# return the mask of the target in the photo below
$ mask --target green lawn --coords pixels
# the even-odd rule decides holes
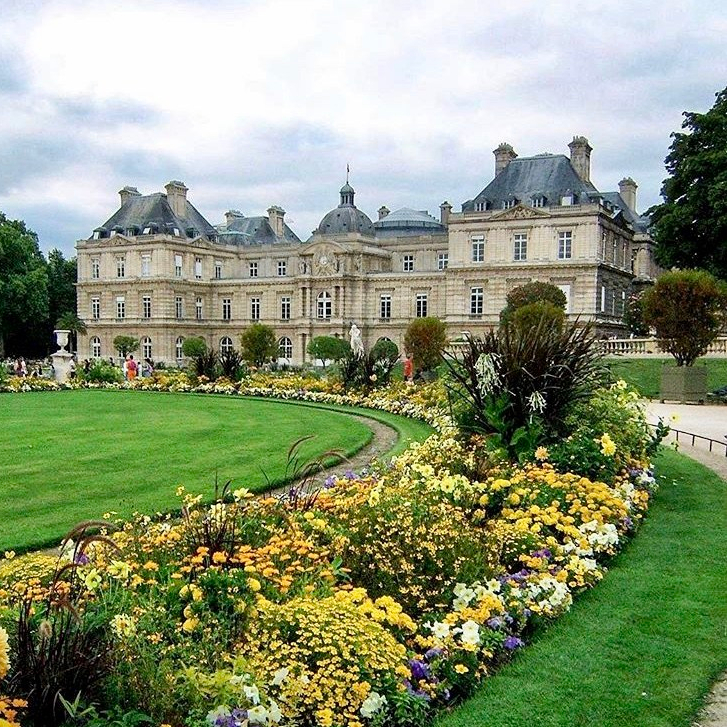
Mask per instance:
[[[660,369],[665,363],[674,364],[674,358],[624,358],[607,358],[605,362],[617,378],[622,378],[636,388],[645,398],[659,398]],[[697,361],[696,366],[706,366],[708,371],[708,392],[727,385],[727,359],[709,358],[702,358]]]
[[[372,438],[366,420],[330,410],[268,400],[143,392],[75,391],[0,396],[0,480],[3,489],[0,499],[0,549],[23,550],[56,542],[76,522],[114,510],[124,517],[139,512],[165,511],[177,507],[175,488],[182,483],[189,491],[213,494],[215,478],[259,490],[266,486],[263,470],[272,481],[285,477],[287,451],[292,443],[304,435],[316,435],[301,450],[304,461],[334,447],[349,456]],[[420,431],[404,427],[407,437],[419,437]]]
[[[669,450],[658,459],[661,488],[647,520],[634,542],[616,559],[602,584],[578,599],[571,611],[496,675],[490,678],[472,699],[436,723],[438,727],[624,727],[689,727],[716,675],[727,668],[727,541],[723,529],[727,518],[727,484],[706,468]]]

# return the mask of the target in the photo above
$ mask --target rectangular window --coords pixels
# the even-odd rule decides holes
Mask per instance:
[[[380,297],[380,319],[391,319],[391,302],[392,298],[390,294],[382,294]]]
[[[95,258],[91,260],[91,279],[100,279],[100,260]]]
[[[514,243],[514,261],[523,261],[527,259],[527,233],[515,233],[513,237]]]
[[[91,315],[92,319],[97,320],[100,318],[100,297],[93,297],[91,300]]]
[[[564,231],[558,233],[558,259],[571,259],[572,255],[572,231]]]
[[[287,276],[287,260],[277,260],[277,276]]]
[[[182,271],[183,259],[181,254],[175,254],[174,259],[174,269],[175,277],[180,278],[182,277]]]
[[[254,278],[258,277],[258,262],[254,261],[249,263],[249,277]]]
[[[196,259],[195,257],[195,269],[194,267],[195,274],[195,278],[198,279],[202,279],[202,259],[197,257]]]
[[[221,279],[222,277],[222,262],[220,261],[215,261],[214,268],[214,275],[215,279]]]
[[[116,315],[117,319],[125,319],[125,299],[122,295],[116,298]]]
[[[439,253],[438,255],[437,264],[438,270],[442,271],[448,268],[448,253]]]
[[[470,308],[470,315],[483,315],[484,293],[484,289],[481,287],[471,287]]]
[[[183,319],[183,298],[180,296],[175,296],[175,315],[177,319]]]
[[[250,300],[250,312],[251,320],[255,321],[260,320],[261,303],[261,299],[258,297],[252,297]]]
[[[403,255],[402,262],[402,268],[404,272],[412,272],[414,269],[414,255]]]
[[[151,318],[151,296],[144,296],[142,299],[142,316],[145,320]]]
[[[116,262],[117,278],[125,278],[125,257],[117,257]]]
[[[291,296],[285,296],[280,298],[281,312],[281,316],[280,316],[282,320],[290,320],[291,314]]]
[[[222,298],[222,316],[223,320],[231,320],[231,298]]]
[[[427,293],[421,293],[416,295],[416,317],[420,318],[423,317],[427,317],[428,307]]]
[[[601,286],[601,294],[600,307],[600,311],[605,313],[606,311],[605,307],[606,301],[606,288],[605,286]]]
[[[317,296],[317,318],[320,319],[327,320],[331,318],[332,314],[332,300],[330,296],[327,292],[323,292]]]
[[[472,262],[484,262],[484,251],[485,245],[484,236],[480,235],[471,237],[472,251]]]
[[[196,320],[203,320],[203,301],[201,297],[196,297]]]

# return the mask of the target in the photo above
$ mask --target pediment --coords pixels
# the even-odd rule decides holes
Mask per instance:
[[[493,214],[490,219],[499,221],[531,219],[539,219],[551,217],[549,213],[529,206],[521,203],[512,208]]]

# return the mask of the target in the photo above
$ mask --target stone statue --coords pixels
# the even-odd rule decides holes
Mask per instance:
[[[350,343],[354,356],[361,357],[364,355],[364,349],[361,332],[355,322],[352,322],[350,330]]]

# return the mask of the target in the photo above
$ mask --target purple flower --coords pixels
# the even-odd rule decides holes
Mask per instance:
[[[417,681],[422,679],[429,680],[431,675],[428,665],[420,660],[412,659],[409,663],[413,679]]]
[[[333,487],[336,481],[336,476],[332,475],[331,475],[325,479],[323,485],[324,489],[329,489]]]
[[[497,629],[501,628],[503,621],[498,617],[492,617],[486,622],[489,628],[493,629]]]
[[[349,480],[353,480],[358,479],[358,477],[352,470],[348,470],[344,473],[344,477]]]
[[[78,565],[87,565],[90,561],[89,557],[84,553],[75,554],[74,563]]]
[[[510,650],[514,650],[523,646],[524,646],[524,642],[519,638],[515,636],[510,636],[505,639],[503,644],[504,648]]]
[[[443,653],[443,649],[438,647],[434,647],[436,648],[432,648],[425,652],[424,657],[427,661],[431,662],[434,659],[442,655]]]

